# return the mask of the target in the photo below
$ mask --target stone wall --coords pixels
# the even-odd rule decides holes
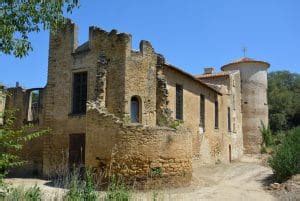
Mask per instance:
[[[14,124],[15,129],[19,129],[25,125],[32,124],[32,128],[27,130],[28,132],[40,129],[40,125],[42,124],[42,117],[43,115],[40,107],[38,111],[41,113],[38,113],[39,119],[37,122],[32,122],[28,121],[28,112],[31,105],[30,99],[30,95],[32,91],[37,89],[28,89],[26,90],[19,86],[15,86],[17,87],[7,89],[7,97],[5,107],[6,110],[14,111],[14,117],[16,117]],[[23,144],[22,150],[16,153],[19,157],[26,161],[26,162],[22,167],[18,167],[10,170],[10,174],[14,176],[36,176],[42,174],[42,168],[43,160],[42,156],[43,144],[43,138],[37,138]],[[39,88],[38,90],[40,90],[41,102],[40,104],[42,105],[42,98],[43,94],[42,89]]]
[[[243,139],[244,143],[245,153],[260,153],[261,151],[262,136],[260,130],[262,121],[266,125],[268,125],[268,113],[267,90],[267,69],[270,64],[263,62],[249,61],[247,62],[242,62],[230,64],[223,67],[224,71],[236,70],[240,70],[241,80],[241,97],[242,111],[243,115],[242,117],[244,138]]]
[[[216,88],[219,88],[224,91],[222,98],[224,102],[224,107],[222,111],[224,114],[227,114],[228,107],[230,108],[231,120],[231,131],[228,131],[230,137],[231,155],[231,160],[237,160],[242,156],[243,152],[243,138],[242,123],[241,100],[241,86],[240,75],[239,71],[233,71],[228,73],[221,76],[211,76],[198,78],[202,81],[212,86],[216,86]],[[227,122],[224,128],[228,129]],[[227,121],[228,117],[224,115]]]
[[[154,126],[156,125],[156,72],[157,56],[154,50],[149,42],[145,41],[140,41],[140,51],[130,51],[129,55],[127,55],[125,75],[125,116],[130,116],[130,103],[131,97],[136,96],[138,97],[141,103],[141,108],[142,112],[141,117],[141,123],[145,125],[149,125]]]
[[[160,127],[153,127],[134,124],[128,124],[124,123],[114,115],[92,108],[88,111],[87,118],[87,123],[86,142],[88,145],[86,148],[86,164],[91,167],[101,168],[106,170],[109,176],[115,174],[124,176],[129,182],[137,181],[139,184],[150,185],[150,176],[154,179],[158,178],[164,183],[168,183],[168,185],[184,185],[190,182],[192,170],[192,146],[191,135],[188,130],[182,128],[177,130]]]
[[[168,106],[172,112],[172,117],[175,118],[176,83],[183,86],[183,125],[190,129],[192,131],[193,139],[193,143],[192,147],[193,151],[193,156],[200,159],[202,163],[214,163],[218,161],[229,162],[229,144],[231,144],[231,137],[227,127],[227,103],[223,96],[206,86],[173,68],[165,67],[164,72],[167,81],[168,99]],[[200,94],[205,95],[205,130],[202,134],[199,127],[200,121]],[[217,130],[214,126],[214,103],[217,99],[219,103],[219,127]]]

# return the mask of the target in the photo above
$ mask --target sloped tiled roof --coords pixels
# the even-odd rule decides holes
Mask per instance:
[[[218,90],[204,82],[202,82],[202,81],[198,79],[194,76],[185,71],[184,71],[181,69],[170,64],[165,63],[164,65],[188,77],[189,77],[193,80],[210,89],[221,95],[223,94]]]
[[[233,64],[244,63],[248,63],[252,62],[266,64],[267,64],[269,68],[270,64],[264,61],[261,61],[246,57],[242,57],[242,58],[235,60],[229,63],[222,66],[221,69],[224,70],[222,69],[228,66]]]
[[[223,72],[208,74],[202,74],[196,75],[194,76],[198,79],[202,79],[214,77],[219,77],[228,76],[233,72],[231,71],[221,71]]]

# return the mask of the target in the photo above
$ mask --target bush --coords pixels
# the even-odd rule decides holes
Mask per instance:
[[[85,180],[80,180],[80,175],[78,170],[74,170],[71,176],[69,184],[66,185],[69,189],[69,190],[66,195],[65,194],[64,200],[71,201],[79,201],[83,200],[92,201],[97,200],[98,196],[97,191],[96,193],[95,186],[93,180],[92,174],[90,170],[86,170],[85,175]]]
[[[107,193],[105,199],[107,201],[111,201],[109,200],[116,201],[126,201],[130,200],[131,196],[131,193],[124,183],[123,180],[119,179],[119,180],[114,176],[113,175],[109,184]]]
[[[300,127],[298,127],[286,133],[286,135],[282,142],[282,144],[278,145],[274,153],[269,160],[269,164],[273,170],[275,177],[275,179],[279,182],[281,182],[287,179],[293,175],[296,174],[300,173]]]

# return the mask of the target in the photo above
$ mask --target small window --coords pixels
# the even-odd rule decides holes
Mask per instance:
[[[231,132],[231,114],[230,107],[228,107],[228,116],[227,114],[228,118],[228,131]]]
[[[134,95],[131,99],[131,122],[134,123],[139,123],[140,121],[140,104],[139,99],[135,96]]]
[[[183,89],[182,85],[180,85],[176,84],[176,119],[182,120],[183,118]]]
[[[75,114],[84,114],[86,111],[87,92],[87,72],[81,72],[79,73],[75,73],[73,79],[73,102],[72,113]]]
[[[205,125],[205,97],[202,93],[200,96],[200,127],[204,128],[203,129],[204,131]]]
[[[215,101],[215,128],[218,129],[219,127],[219,108],[218,101]]]

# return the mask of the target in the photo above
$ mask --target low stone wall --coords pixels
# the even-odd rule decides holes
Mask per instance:
[[[191,133],[184,128],[174,129],[159,127],[151,127],[140,125],[127,124],[121,121],[113,115],[102,112],[96,109],[88,110],[87,118],[86,145],[86,165],[106,172],[106,176],[116,175],[120,175],[126,178],[126,181],[135,182],[142,187],[149,187],[160,184],[166,184],[175,186],[186,185],[190,183],[192,172],[192,140]]]

